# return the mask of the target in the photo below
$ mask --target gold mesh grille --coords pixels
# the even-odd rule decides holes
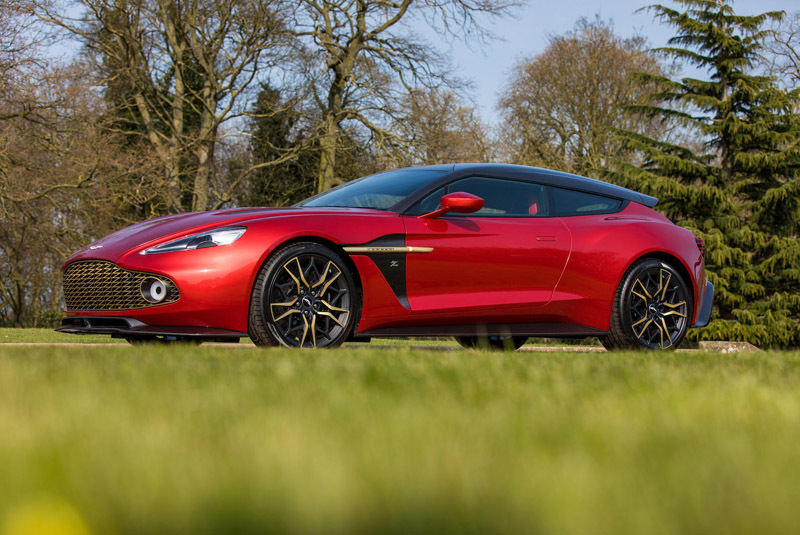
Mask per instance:
[[[162,305],[176,302],[180,297],[180,293],[173,281],[161,275],[126,270],[109,261],[76,261],[68,265],[63,273],[63,286],[66,308],[71,311],[84,310],[128,310]],[[159,303],[147,302],[141,292],[141,282],[148,277],[155,277],[162,281],[167,289],[167,297]]]

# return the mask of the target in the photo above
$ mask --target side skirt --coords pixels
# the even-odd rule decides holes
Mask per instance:
[[[582,325],[566,323],[517,323],[515,324],[488,324],[440,325],[395,327],[376,329],[359,333],[358,336],[371,337],[418,336],[505,336],[509,335],[524,336],[570,338],[574,337],[603,336],[610,332]]]

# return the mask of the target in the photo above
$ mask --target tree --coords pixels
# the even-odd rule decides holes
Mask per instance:
[[[14,103],[24,103],[23,109],[36,109],[35,113],[0,120],[0,275],[0,325],[29,326],[44,326],[60,319],[61,283],[60,266],[73,251],[119,227],[125,207],[140,185],[130,180],[135,173],[147,167],[147,160],[120,157],[117,137],[109,134],[100,124],[101,103],[81,65],[60,66],[38,56],[36,63],[42,70],[29,79],[34,88],[20,86]],[[22,95],[38,95],[36,100],[21,102]]]
[[[111,101],[120,106],[118,114],[126,119],[115,124],[127,134],[141,136],[160,159],[161,171],[155,179],[160,182],[165,211],[204,210],[210,206],[209,189],[213,167],[213,153],[222,125],[243,113],[242,99],[261,70],[268,68],[284,41],[280,3],[251,0],[172,2],[165,0],[78,0],[60,11],[51,4],[41,4],[37,10],[39,17],[75,35],[84,43],[96,62]],[[79,21],[68,15],[78,7],[84,11]]]
[[[486,162],[492,159],[494,148],[489,138],[488,128],[478,116],[474,108],[468,105],[452,90],[432,90],[413,90],[407,97],[405,107],[406,113],[393,129],[408,142],[410,155],[407,163],[417,165],[443,163],[472,162]]]
[[[438,87],[449,80],[445,60],[414,33],[413,24],[426,20],[438,25],[442,33],[451,36],[487,36],[477,19],[482,16],[498,17],[507,13],[517,0],[399,0],[301,0],[296,15],[297,36],[307,45],[304,55],[308,84],[320,113],[319,134],[320,158],[317,179],[317,191],[323,191],[342,181],[336,174],[336,160],[346,123],[354,123],[365,130],[378,151],[390,152],[405,149],[404,141],[385,126],[398,117],[397,111],[405,95],[419,86]]]
[[[761,62],[767,73],[780,81],[788,88],[800,88],[800,11],[797,11],[773,25],[773,32],[767,40],[764,52],[762,53]]]
[[[710,73],[710,79],[685,78],[677,80],[644,72],[637,78],[659,88],[653,95],[661,104],[635,108],[648,117],[678,120],[705,140],[699,150],[664,142],[631,130],[619,134],[626,146],[643,154],[644,162],[638,166],[618,160],[615,170],[603,174],[609,180],[660,197],[659,210],[706,240],[706,260],[709,276],[716,288],[714,318],[708,328],[699,331],[698,336],[705,339],[744,339],[753,343],[780,346],[800,344],[800,246],[797,239],[800,228],[800,118],[797,113],[800,94],[780,89],[772,78],[752,74],[767,35],[766,22],[780,20],[782,12],[770,12],[754,16],[736,16],[729,2],[713,0],[674,0],[684,9],[674,9],[661,5],[649,6],[655,16],[674,27],[677,33],[660,52],[693,65],[700,71]]]
[[[667,135],[664,126],[644,117],[623,113],[627,106],[646,102],[653,89],[628,76],[633,72],[664,73],[665,68],[660,61],[646,50],[646,40],[642,37],[623,38],[615,34],[612,25],[597,18],[592,21],[580,18],[572,31],[564,35],[550,37],[548,45],[542,53],[520,60],[515,67],[510,81],[503,91],[498,106],[504,116],[502,143],[509,159],[515,163],[541,166],[579,174],[587,174],[590,170],[606,167],[611,159],[632,157],[612,134],[612,129],[620,128],[650,135]]]
[[[284,97],[290,91],[275,88],[267,84],[263,84],[249,115],[247,156],[238,162],[237,180],[244,186],[238,189],[234,199],[238,204],[264,206],[288,206],[316,193],[316,182],[320,153],[319,139],[315,135],[319,122],[318,116],[303,102],[295,97]],[[352,179],[382,170],[378,158],[352,128],[344,128],[337,148],[336,176]]]
[[[296,103],[286,102],[281,98],[281,91],[268,85],[264,85],[258,95],[251,114],[251,133],[249,141],[249,151],[253,158],[251,175],[248,180],[248,190],[243,202],[249,205],[264,206],[284,206],[293,204],[315,193],[316,179],[315,166],[318,160],[318,152],[313,145],[312,135],[308,130],[312,129],[313,125],[304,124],[302,111]],[[273,162],[281,158],[285,159],[284,163],[277,165],[260,166],[266,162]],[[284,158],[288,154],[292,154],[291,158]]]

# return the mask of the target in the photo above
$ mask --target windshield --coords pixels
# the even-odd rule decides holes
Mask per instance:
[[[320,207],[340,207],[369,208],[381,210],[387,210],[420,188],[449,172],[444,170],[410,168],[390,171],[362,178],[342,185],[300,202],[295,206]]]

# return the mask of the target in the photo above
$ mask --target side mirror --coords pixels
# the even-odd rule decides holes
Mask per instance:
[[[473,213],[481,209],[484,204],[484,200],[477,196],[464,192],[455,192],[443,196],[440,201],[441,208],[418,217],[422,219],[434,219],[448,212],[463,213]]]

